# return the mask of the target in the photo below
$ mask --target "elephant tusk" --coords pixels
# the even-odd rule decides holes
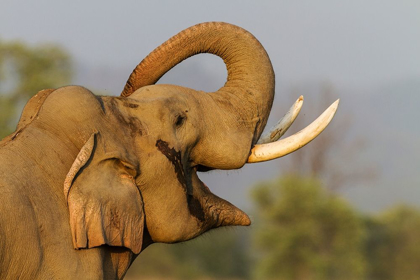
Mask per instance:
[[[338,99],[318,117],[318,118],[305,128],[297,133],[286,138],[278,141],[265,144],[258,144],[254,146],[248,159],[247,163],[253,163],[267,161],[275,159],[286,155],[295,151],[299,149],[307,144],[315,138],[325,129],[332,119],[338,107],[339,99]]]
[[[303,104],[303,96],[300,96],[285,115],[279,121],[276,125],[271,128],[269,132],[263,134],[260,138],[257,144],[263,144],[270,143],[276,141],[282,136],[284,135],[284,134],[293,123],[300,111]]]

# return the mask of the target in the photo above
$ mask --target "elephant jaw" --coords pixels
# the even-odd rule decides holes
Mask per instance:
[[[225,226],[248,226],[252,223],[248,215],[238,208],[230,203],[216,196],[213,196],[217,199],[212,198],[208,200],[210,205],[212,204],[215,205],[213,208],[209,209],[215,223],[213,227],[215,228]],[[209,202],[213,199],[217,201]]]
[[[251,223],[249,216],[241,210],[229,202],[219,197],[212,193],[209,189],[204,183],[200,181],[202,188],[201,205],[203,208],[205,215],[205,219],[204,223],[209,229],[214,228],[226,226],[249,226]]]

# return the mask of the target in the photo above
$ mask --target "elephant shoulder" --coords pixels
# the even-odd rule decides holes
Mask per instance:
[[[2,197],[2,201],[0,204],[0,279],[35,279],[42,266],[42,254],[41,247],[38,241],[32,237],[37,237],[36,226],[34,217],[30,211],[23,210],[22,208],[26,208],[19,196],[15,194],[4,186],[0,184],[0,194]],[[22,269],[23,265],[26,268]]]

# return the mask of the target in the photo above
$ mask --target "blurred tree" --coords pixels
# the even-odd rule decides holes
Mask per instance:
[[[158,277],[176,279],[245,279],[249,278],[251,266],[248,256],[249,244],[249,232],[244,228],[220,228],[191,241],[185,243],[175,244],[155,244],[140,254],[140,255],[128,272],[127,276],[134,279],[137,277]]]
[[[261,184],[254,189],[252,195],[256,204],[255,243],[256,251],[260,253],[257,260],[255,275],[257,279],[336,279],[363,279],[365,270],[363,251],[364,230],[362,221],[353,209],[344,201],[336,196],[329,194],[322,186],[319,180],[310,177],[286,176],[274,182]]]
[[[41,45],[33,47],[20,42],[6,42],[0,40],[0,139],[12,132],[16,126],[19,111],[27,101],[31,97],[36,94],[39,90],[50,88],[54,88],[68,84],[71,80],[72,74],[71,59],[65,50],[55,45]]]
[[[387,210],[377,217],[372,217],[368,218],[366,223],[368,231],[368,236],[366,244],[366,255],[369,261],[369,272],[368,270],[369,279],[376,280],[392,280],[403,279],[410,280],[419,279],[420,271],[419,261],[420,259],[420,211],[412,207],[401,205],[394,208]]]

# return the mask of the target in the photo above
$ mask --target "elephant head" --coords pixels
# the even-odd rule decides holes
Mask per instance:
[[[75,248],[89,248],[105,244],[130,248],[135,253],[139,253],[143,247],[153,242],[171,243],[191,239],[212,228],[234,225],[250,225],[250,219],[246,214],[228,202],[214,195],[198,177],[197,172],[215,169],[240,169],[245,163],[269,160],[282,156],[305,145],[319,134],[326,126],[334,114],[337,103],[327,110],[318,120],[301,132],[284,140],[276,141],[293,121],[299,111],[302,99],[300,98],[292,111],[271,131],[257,143],[266,124],[274,96],[274,73],[268,56],[261,44],[248,32],[236,26],[224,23],[205,23],[188,28],[170,39],[152,52],[134,69],[120,97],[102,97],[98,98],[103,116],[103,127],[93,131],[78,155],[66,177],[64,191],[70,211],[70,220]],[[215,92],[204,92],[173,85],[154,85],[166,72],[185,59],[199,53],[210,53],[221,57],[226,64],[228,75],[225,85]]]

